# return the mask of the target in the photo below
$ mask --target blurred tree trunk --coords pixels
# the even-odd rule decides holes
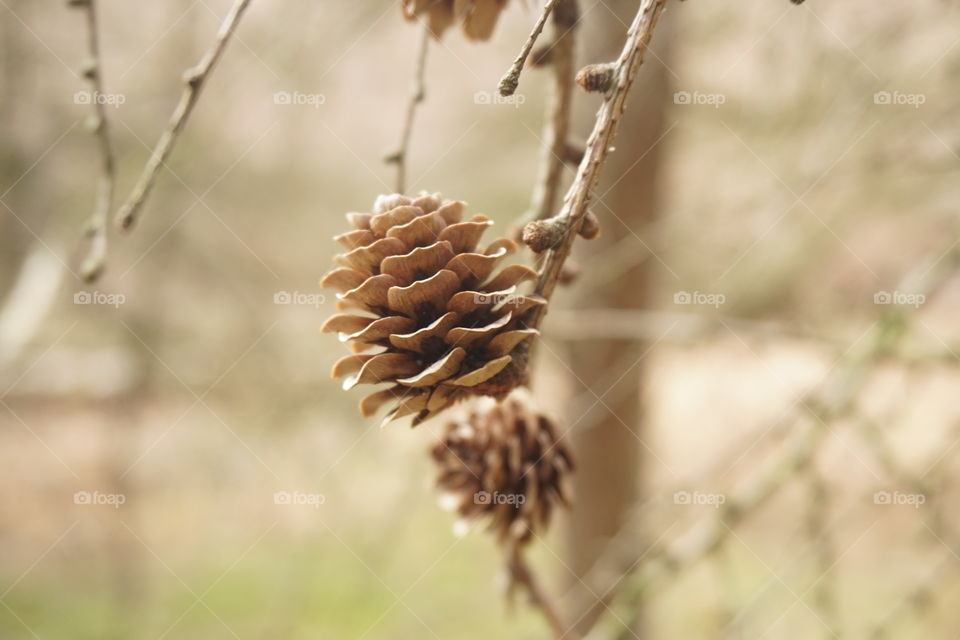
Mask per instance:
[[[641,388],[642,357],[649,345],[623,340],[589,340],[569,344],[570,364],[579,393],[569,404],[566,415],[577,422],[572,435],[579,467],[574,475],[575,498],[568,534],[567,565],[578,578],[586,575],[620,528],[632,505],[640,498],[643,464]],[[658,211],[661,153],[670,137],[658,143],[666,130],[664,120],[670,92],[669,46],[672,17],[667,10],[652,41],[652,54],[647,55],[630,95],[627,109],[592,206],[604,232],[599,239],[580,242],[575,260],[584,269],[571,300],[577,308],[643,308],[647,302],[651,270],[656,261],[648,259],[646,227]],[[638,3],[625,0],[612,0],[585,13],[579,35],[578,65],[616,59]],[[598,609],[598,598],[612,585],[601,585],[595,596],[571,575],[572,602],[568,602],[568,618],[584,630],[594,617],[588,612]],[[584,137],[593,123],[598,100],[592,96],[581,99],[574,117],[574,130]],[[635,541],[639,554],[643,542]]]

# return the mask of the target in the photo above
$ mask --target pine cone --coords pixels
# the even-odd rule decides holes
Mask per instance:
[[[501,544],[511,539],[521,543],[529,542],[533,534],[545,531],[553,509],[558,503],[568,507],[569,503],[563,484],[566,474],[573,470],[572,456],[557,435],[557,428],[550,419],[532,409],[522,394],[516,393],[506,401],[483,412],[473,411],[466,420],[448,423],[441,441],[433,447],[432,456],[438,468],[437,486],[453,499],[455,510],[466,521],[490,517],[490,526]]]
[[[530,311],[546,303],[541,297],[515,294],[517,284],[536,278],[535,270],[519,264],[509,265],[492,275],[499,260],[517,249],[516,243],[504,237],[479,250],[478,241],[492,221],[481,214],[461,223],[465,203],[423,193],[416,200],[399,194],[378,197],[372,213],[351,213],[346,216],[355,229],[336,237],[349,251],[334,258],[344,266],[327,273],[320,285],[339,289],[337,309],[351,311],[330,316],[321,330],[339,332],[341,341],[350,343],[354,354],[340,359],[333,365],[333,378],[347,377],[342,386],[347,390],[360,383],[392,382],[392,386],[361,399],[359,412],[367,418],[391,400],[399,400],[383,422],[414,414],[414,426],[467,396],[486,395],[501,398],[524,380],[527,350],[517,347],[538,332],[524,324]]]
[[[405,17],[409,20],[413,20],[427,13],[427,25],[434,37],[439,38],[455,21],[461,21],[466,38],[473,40],[488,40],[491,36],[501,12],[505,7],[508,0],[403,0],[402,9]]]

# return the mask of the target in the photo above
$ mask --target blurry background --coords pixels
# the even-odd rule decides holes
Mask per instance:
[[[327,375],[342,346],[316,330],[333,306],[315,284],[330,262],[346,211],[365,210],[393,184],[393,170],[381,161],[398,139],[419,35],[393,2],[254,2],[205,91],[133,234],[112,242],[107,273],[95,286],[76,279],[80,232],[93,206],[98,162],[78,72],[86,50],[82,15],[58,3],[0,0],[0,605],[1,638],[543,638],[547,631],[535,611],[503,606],[496,545],[479,531],[456,539],[450,515],[438,509],[426,450],[438,426],[380,428],[355,414],[359,392],[345,393]],[[629,374],[643,377],[615,402],[644,400],[643,426],[623,424],[639,459],[635,509],[617,508],[624,525],[615,563],[637,564],[598,630],[622,636],[643,590],[648,637],[954,637],[960,584],[960,522],[948,506],[955,502],[960,282],[954,275],[958,222],[960,7],[937,0],[897,4],[747,1],[729,4],[693,0],[671,3],[633,95],[657,116],[657,215],[637,221],[597,204],[606,250],[579,246],[580,280],[559,294],[548,321],[534,395],[570,429],[573,441],[607,442],[587,412],[614,413],[607,391]],[[432,50],[410,158],[410,190],[441,191],[494,218],[500,233],[525,210],[536,173],[546,73],[528,70],[513,105],[486,101],[535,19],[535,11],[512,2],[490,44],[470,44],[454,31]],[[180,94],[180,75],[204,53],[231,3],[227,0],[122,3],[100,2],[106,92],[124,97],[109,113],[119,165],[119,197],[130,189]],[[577,564],[576,512],[535,545],[534,557],[552,591],[605,591]],[[637,357],[611,363],[601,377],[564,364],[593,336],[638,344]],[[613,17],[609,3],[582,0],[584,31]],[[619,283],[618,312],[583,303],[611,282]],[[598,98],[578,94],[577,136],[585,139]],[[305,493],[323,504],[276,504],[275,492]],[[277,92],[318,96],[311,104],[284,104]],[[606,33],[613,51],[622,43],[623,24]],[[577,495],[578,505],[602,502],[607,494]],[[597,484],[632,483],[622,475]]]

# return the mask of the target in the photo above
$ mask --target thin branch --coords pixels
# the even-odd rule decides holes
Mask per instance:
[[[529,594],[531,604],[539,608],[547,620],[557,640],[576,640],[575,632],[565,624],[552,600],[539,584],[533,571],[527,563],[522,550],[517,542],[513,541],[509,543],[506,550],[509,575],[511,587],[518,584],[523,586]]]
[[[384,161],[397,165],[397,172],[396,192],[401,194],[405,192],[406,183],[406,165],[417,107],[425,98],[425,72],[427,55],[431,33],[427,23],[424,23],[422,30],[412,84],[398,151],[386,157]]]
[[[806,529],[813,551],[814,582],[809,588],[813,593],[814,604],[818,616],[830,631],[825,637],[836,638],[834,631],[841,628],[841,620],[838,609],[837,588],[833,570],[838,560],[829,528],[831,496],[828,490],[828,483],[820,471],[811,464],[807,480],[808,495],[806,509]]]
[[[96,0],[68,0],[68,6],[83,9],[86,17],[88,52],[89,59],[84,66],[83,75],[87,81],[91,92],[89,101],[93,112],[90,122],[90,127],[98,142],[101,163],[101,167],[94,210],[87,224],[85,231],[89,244],[87,254],[81,265],[80,272],[83,279],[88,282],[93,282],[102,274],[105,264],[108,241],[107,220],[112,206],[115,189],[115,159],[110,140],[110,128],[106,113],[106,105],[101,98],[104,94],[102,77],[103,71],[99,42]]]
[[[501,79],[498,86],[499,93],[503,96],[513,95],[519,83],[519,78],[526,61],[550,14],[561,0],[546,0],[540,15],[531,32],[518,55],[513,62],[510,69]]]
[[[553,14],[554,40],[546,51],[552,71],[552,82],[547,106],[538,176],[528,214],[519,226],[528,221],[546,219],[555,213],[560,191],[563,169],[567,161],[572,99],[574,84],[575,29],[579,12],[577,0],[561,0]]]
[[[236,29],[243,14],[252,0],[236,0],[220,27],[215,42],[197,64],[184,73],[185,86],[179,101],[172,114],[167,127],[163,132],[131,194],[121,207],[116,217],[116,222],[121,230],[127,230],[138,220],[141,209],[153,186],[161,168],[170,154],[196,103],[207,79],[220,58],[229,40]]]
[[[794,429],[793,439],[783,445],[783,453],[773,465],[752,485],[730,497],[718,511],[717,516],[700,522],[680,540],[669,546],[662,546],[644,555],[643,574],[626,599],[632,609],[655,584],[656,580],[675,576],[717,550],[731,534],[734,528],[777,494],[803,469],[808,467],[824,440],[830,423],[844,419],[855,411],[857,398],[871,368],[903,341],[908,320],[902,311],[892,309],[876,321],[860,348],[848,350],[831,375],[803,400],[794,406],[796,422],[806,421],[806,427]],[[953,250],[928,268],[920,264],[915,271],[922,274],[913,289],[929,297],[944,285],[960,264],[960,250]],[[636,525],[627,525],[610,544],[611,553],[596,564],[594,571],[601,575],[616,570],[621,581],[640,568],[635,561],[629,559],[627,572],[618,572],[617,565],[623,566],[624,558],[615,558],[625,550]],[[629,639],[632,626],[619,636],[621,640]],[[915,281],[909,275],[903,283]]]
[[[600,107],[595,125],[587,144],[584,156],[578,168],[576,176],[566,195],[562,210],[553,220],[563,227],[562,236],[558,244],[548,252],[535,287],[535,293],[549,300],[560,276],[563,265],[570,253],[574,241],[587,212],[591,198],[605,160],[609,152],[626,105],[627,95],[642,62],[655,27],[667,0],[643,0],[629,29],[624,47],[612,70],[614,84]],[[530,328],[538,328],[546,309],[545,305],[534,311],[529,324]]]

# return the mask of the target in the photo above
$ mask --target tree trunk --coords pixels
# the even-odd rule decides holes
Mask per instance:
[[[641,382],[646,345],[635,341],[593,340],[571,343],[568,350],[576,394],[565,413],[575,425],[572,434],[578,465],[574,478],[574,502],[568,529],[567,565],[576,576],[570,578],[571,602],[566,603],[569,617],[582,632],[593,623],[593,613],[604,610],[597,600],[611,585],[590,586],[596,595],[579,583],[603,553],[610,538],[618,533],[631,506],[640,498],[643,464]],[[647,259],[651,242],[644,229],[657,213],[660,200],[658,189],[662,152],[670,137],[661,140],[665,130],[665,110],[670,94],[670,73],[664,65],[668,58],[672,19],[669,10],[663,17],[633,89],[615,143],[616,150],[610,154],[591,208],[601,223],[602,236],[592,241],[580,241],[574,260],[584,268],[572,298],[576,308],[642,308],[646,304],[654,260]],[[579,65],[616,59],[638,4],[634,1],[614,0],[585,14],[579,35]],[[574,118],[574,130],[584,135],[593,124],[597,101],[591,96],[581,100]],[[643,543],[637,540],[638,554]]]

